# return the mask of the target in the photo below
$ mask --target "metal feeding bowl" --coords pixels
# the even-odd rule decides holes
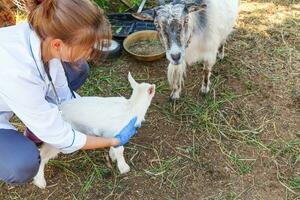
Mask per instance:
[[[124,48],[128,53],[134,57],[139,60],[146,61],[153,61],[158,60],[164,57],[165,57],[165,50],[161,43],[160,42],[159,36],[157,31],[147,30],[143,31],[139,31],[131,34],[124,40],[123,44]],[[152,47],[155,51],[151,52]]]

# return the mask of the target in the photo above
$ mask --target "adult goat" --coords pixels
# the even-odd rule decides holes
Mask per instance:
[[[160,0],[160,6],[155,8],[155,15],[154,22],[159,33],[161,41],[166,50],[167,59],[171,62],[168,67],[168,80],[171,87],[172,88],[171,99],[179,99],[184,81],[184,77],[186,72],[186,66],[203,60],[203,77],[201,89],[201,93],[208,93],[210,84],[211,71],[216,61],[217,54],[222,60],[224,56],[224,45],[228,35],[232,32],[234,24],[238,14],[239,0],[201,0],[193,2],[176,0],[166,5],[164,1]]]

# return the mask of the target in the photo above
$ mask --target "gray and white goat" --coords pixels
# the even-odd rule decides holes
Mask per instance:
[[[154,22],[159,33],[161,41],[165,48],[167,58],[170,62],[168,68],[168,80],[171,87],[172,88],[171,99],[179,99],[184,81],[184,77],[186,73],[186,66],[203,60],[203,77],[201,89],[201,93],[208,93],[210,84],[211,71],[216,61],[217,55],[222,60],[224,56],[224,45],[228,35],[232,32],[235,21],[238,15],[239,0],[202,0],[191,2],[189,1],[175,0],[171,3],[165,5],[165,1],[159,0],[160,6],[155,8],[155,15]]]
[[[120,132],[121,129],[126,126],[131,119],[136,116],[137,120],[136,125],[139,126],[144,120],[145,115],[155,94],[155,85],[147,83],[137,83],[129,72],[128,79],[133,90],[131,97],[127,99],[123,97],[83,97],[64,102],[61,106],[61,110],[63,119],[71,124],[74,129],[83,133],[90,135],[105,137],[113,137]],[[34,178],[34,184],[41,188],[46,188],[46,181],[44,175],[44,168],[48,161],[56,157],[60,151],[49,144],[43,144],[40,150],[41,161],[38,173]],[[112,160],[117,162],[117,166],[121,174],[129,172],[130,168],[126,162],[123,154],[124,150],[124,146],[110,147],[109,155]]]

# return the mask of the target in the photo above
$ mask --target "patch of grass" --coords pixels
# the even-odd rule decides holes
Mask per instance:
[[[118,96],[122,95],[127,94],[129,95],[129,91],[131,90],[130,86],[126,78],[126,81],[120,77],[122,77],[115,69],[102,67],[93,67],[93,70],[91,70],[90,77],[86,82],[82,88],[80,88],[79,93],[83,96],[107,96],[108,94],[111,96]]]
[[[289,141],[279,141],[273,142],[268,145],[268,147],[273,155],[274,158],[282,157],[286,157],[290,160],[292,161],[291,165],[295,165],[300,162],[300,153],[299,155],[300,149],[300,140],[293,140]]]
[[[79,176],[71,170],[70,169],[70,165],[67,163],[61,160],[50,160],[49,163],[51,165],[61,169],[69,176],[71,176],[78,180],[80,183],[81,181],[81,180]]]
[[[108,9],[109,7],[109,1],[107,0],[94,0],[100,7],[104,9]]]
[[[175,156],[162,160],[160,160],[158,161],[159,165],[155,167],[150,168],[149,170],[145,170],[146,173],[150,175],[155,175],[153,176],[161,175],[165,173],[167,171],[177,162],[179,158]]]
[[[84,198],[86,194],[92,186],[97,176],[97,175],[96,171],[92,171],[88,176],[83,185],[78,194],[78,198],[80,199],[84,199]]]
[[[139,6],[142,0],[130,0],[130,2],[131,2],[133,6]]]
[[[246,88],[250,91],[258,91],[259,90],[259,86],[255,85],[252,81],[248,80],[245,81]]]
[[[291,189],[295,190],[300,189],[300,176],[296,177],[295,177],[289,181],[289,185],[291,188]]]
[[[239,169],[240,174],[242,174],[242,175],[250,173],[252,171],[252,167],[251,167],[255,162],[256,161],[251,161],[250,165],[249,163],[248,165],[243,158],[242,160],[239,155],[233,153],[233,154],[230,155],[230,159],[233,164]]]
[[[109,12],[125,12],[132,8],[130,8],[125,5],[125,4],[120,1],[116,1],[100,0],[94,0],[96,4],[98,4],[100,7]],[[130,5],[134,8],[138,7],[140,4],[141,0],[127,0]]]
[[[169,85],[167,81],[160,81],[156,86],[156,90],[154,90],[158,93],[165,94],[163,93],[169,92]]]
[[[187,146],[185,149],[185,150],[188,154],[194,158],[195,158],[200,155],[200,148],[199,147],[191,146]]]

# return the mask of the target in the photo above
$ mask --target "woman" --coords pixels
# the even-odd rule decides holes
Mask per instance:
[[[38,149],[33,142],[23,135],[19,133],[9,121],[14,113],[26,126],[28,136],[32,135],[30,131],[39,139],[56,147],[64,153],[71,153],[80,149],[93,149],[124,145],[136,132],[134,119],[114,138],[104,138],[89,136],[72,129],[70,125],[62,120],[59,109],[59,103],[75,97],[74,90],[81,86],[86,78],[88,67],[87,63],[81,60],[91,59],[95,53],[95,45],[106,39],[110,39],[110,27],[101,9],[93,3],[87,0],[47,0],[41,1],[27,0],[29,11],[28,22],[13,26],[0,29],[0,83],[0,179],[11,184],[21,184],[27,182],[36,175],[40,161]]]

